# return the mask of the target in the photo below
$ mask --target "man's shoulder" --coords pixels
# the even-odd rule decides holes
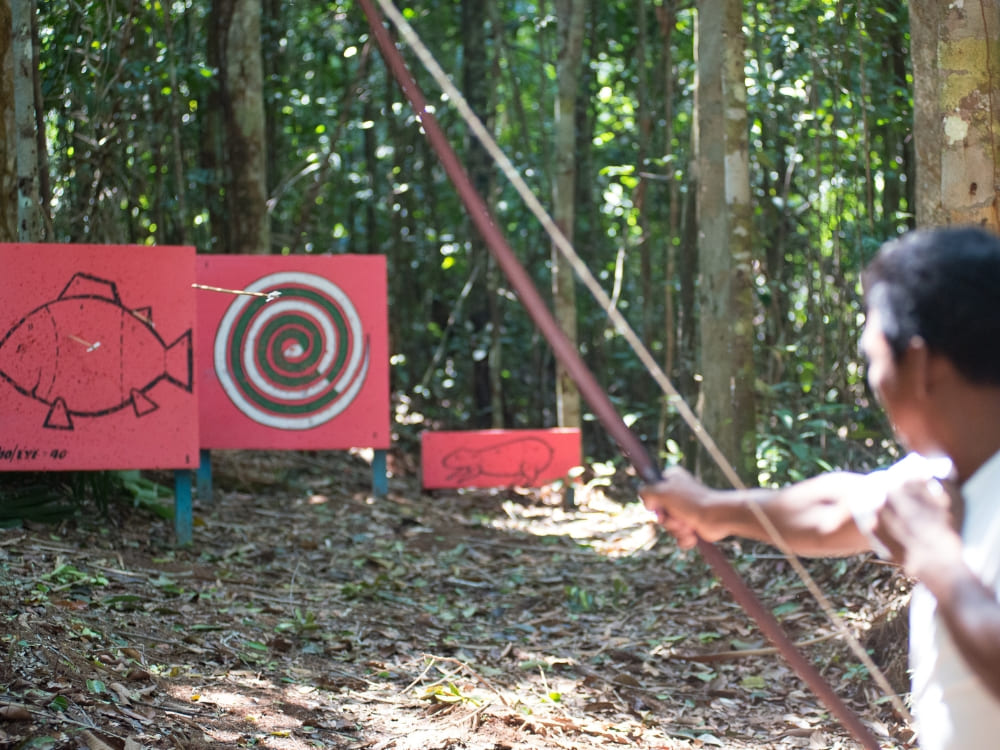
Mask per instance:
[[[932,456],[926,456],[915,452],[911,452],[889,466],[879,471],[885,473],[887,479],[894,481],[904,481],[908,479],[927,479],[936,478],[943,479],[949,476],[953,470],[953,465],[950,458],[942,455]]]

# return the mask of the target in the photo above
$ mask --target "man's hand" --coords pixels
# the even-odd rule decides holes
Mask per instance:
[[[952,482],[935,480],[926,481],[909,481],[888,492],[886,503],[878,514],[874,532],[890,551],[894,559],[901,564],[908,575],[924,580],[942,566],[960,561],[962,544],[958,530],[962,513],[962,501],[959,491]]]
[[[727,532],[713,523],[710,511],[713,492],[682,467],[674,467],[665,471],[661,481],[641,487],[639,493],[647,509],[656,514],[657,522],[673,535],[682,549],[690,549],[696,545],[699,537],[713,542],[726,536]]]

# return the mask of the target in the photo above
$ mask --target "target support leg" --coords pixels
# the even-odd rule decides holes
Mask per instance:
[[[373,488],[373,495],[376,497],[384,497],[387,493],[388,489],[387,474],[387,451],[383,449],[375,449],[372,462]]]
[[[213,489],[212,478],[211,455],[209,450],[205,449],[201,449],[199,453],[199,464],[196,475],[197,485],[197,494],[200,501],[204,503],[209,503],[213,502]]]
[[[187,469],[177,469],[175,473],[175,489],[174,520],[175,532],[178,544],[184,546],[191,544],[192,540],[193,519],[192,506],[192,490],[191,471]]]

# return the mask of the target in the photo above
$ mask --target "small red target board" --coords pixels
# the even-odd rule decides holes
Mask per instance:
[[[581,462],[581,438],[579,429],[557,428],[533,430],[429,431],[421,433],[423,488],[479,488],[516,486],[537,487],[565,477]]]
[[[77,470],[194,467],[198,456],[198,413],[193,381],[194,247],[16,244],[0,244],[0,267],[4,268],[4,292],[0,304],[0,470]]]
[[[198,289],[198,361],[201,446],[206,449],[269,449],[340,450],[356,447],[383,449],[390,446],[386,262],[384,256],[353,255],[299,256],[202,255],[197,260],[197,281],[203,288]]]

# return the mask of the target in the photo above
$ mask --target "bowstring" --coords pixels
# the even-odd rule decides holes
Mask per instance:
[[[601,307],[664,394],[669,405],[675,409],[734,488],[744,491],[747,487],[700,420],[679,392],[635,331],[612,301],[564,233],[550,216],[518,171],[409,23],[389,0],[376,0],[428,72],[458,111],[464,121],[486,150],[549,236],[557,249]],[[748,498],[747,506],[766,534],[786,559],[836,630],[872,677],[899,716],[912,726],[913,718],[885,675],[835,610],[832,603],[805,568],[799,558],[761,507],[753,498]]]

